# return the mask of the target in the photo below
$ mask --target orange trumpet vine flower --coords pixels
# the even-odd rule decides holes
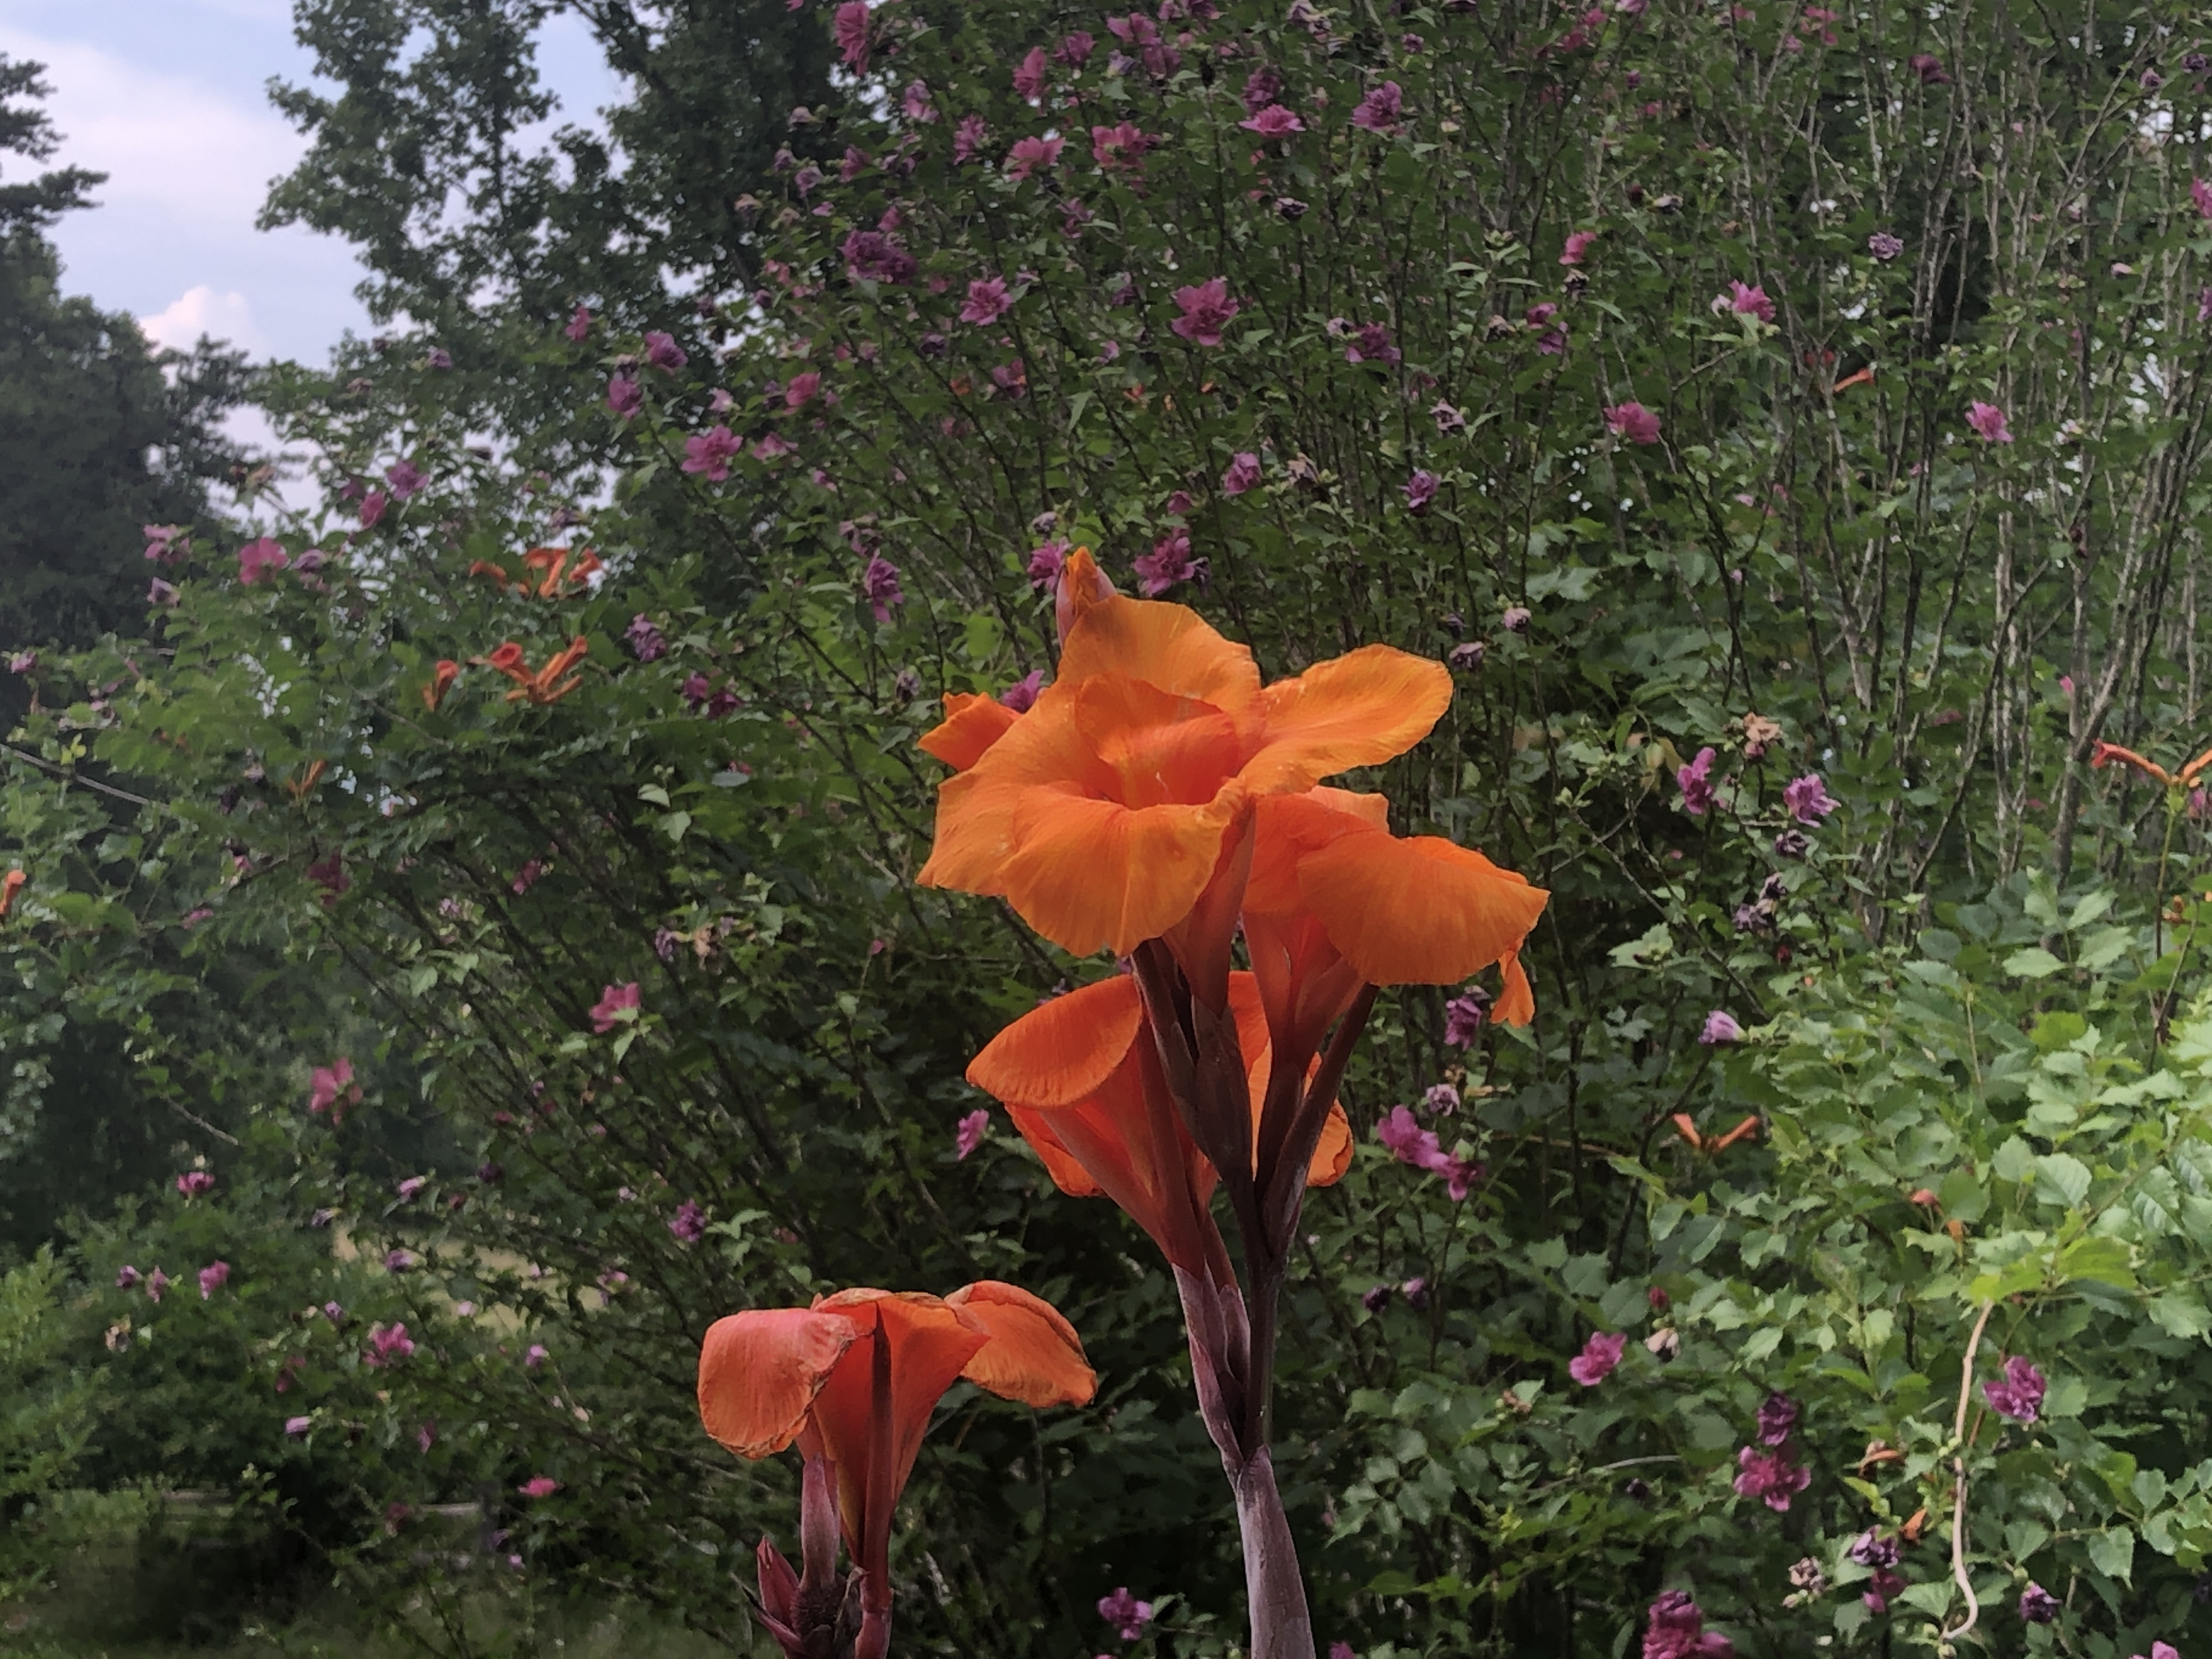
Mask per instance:
[[[891,1600],[888,1546],[894,1512],[939,1399],[958,1379],[1036,1408],[1087,1403],[1097,1384],[1075,1331],[1051,1305],[1012,1285],[981,1280],[945,1297],[854,1288],[816,1301],[811,1308],[747,1311],[717,1321],[702,1342],[697,1390],[702,1423],[712,1437],[740,1456],[759,1460],[797,1443],[805,1461],[802,1508],[802,1578],[767,1539],[758,1547],[763,1620],[789,1659],[848,1652],[857,1659],[881,1659],[889,1650]],[[836,1540],[841,1532],[854,1569],[841,1580],[836,1570]]]
[[[507,702],[526,700],[533,705],[550,705],[574,690],[581,679],[569,672],[589,653],[589,639],[580,635],[535,672],[529,669],[521,646],[511,641],[504,642],[488,657],[471,660],[492,668],[517,683],[518,689],[507,694]]]
[[[2171,789],[2185,790],[2194,786],[2201,775],[2212,764],[2212,750],[2209,750],[2187,763],[2178,774],[2172,773],[2134,750],[2119,745],[2100,740],[2095,744],[2088,764],[2095,770],[2118,762],[2130,765]]]
[[[568,550],[544,547],[532,549],[524,555],[523,565],[541,574],[542,579],[536,592],[540,598],[559,597],[566,588],[586,586],[589,576],[602,568],[602,562],[590,550],[581,555],[573,569],[568,568]]]
[[[422,688],[421,694],[426,709],[435,713],[457,679],[460,671],[459,663],[452,659],[439,659],[435,665],[432,680]]]
[[[28,877],[21,868],[10,868],[0,880],[0,920],[5,920],[9,915],[18,893],[27,884]]]

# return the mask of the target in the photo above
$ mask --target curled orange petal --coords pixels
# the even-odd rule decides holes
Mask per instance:
[[[459,665],[453,659],[439,659],[435,665],[431,681],[422,688],[421,694],[425,708],[433,712],[436,711],[457,679],[459,672]]]
[[[980,694],[945,693],[945,720],[918,739],[920,748],[962,773],[970,769],[1022,716],[994,698]]]
[[[805,1310],[751,1310],[726,1317],[711,1326],[702,1346],[698,1381],[698,1401],[702,1423],[709,1435],[733,1452],[750,1459],[763,1458],[792,1444],[833,1370],[861,1334],[861,1326],[840,1315]]]
[[[1365,981],[1380,985],[1407,983],[1455,984],[1516,952],[1544,908],[1549,894],[1476,853],[1436,836],[1399,838],[1372,830],[1342,836],[1299,862],[1297,880],[1303,898],[1327,927],[1330,940]]]
[[[1004,893],[1025,921],[1053,942],[1079,957],[1105,950],[1126,957],[1141,942],[1162,935],[1190,911],[1216,869],[1225,830],[1243,805],[1243,790],[1231,783],[1213,800],[1199,805],[1164,804],[1132,810],[1115,802],[1042,790],[1032,791],[1015,814],[1018,846],[1003,865]]]
[[[1243,780],[1258,793],[1304,790],[1328,776],[1388,760],[1408,750],[1425,738],[1451,701],[1450,672],[1439,662],[1376,644],[1316,665],[1300,676],[1269,685],[1261,696],[1266,720],[1262,745],[1243,769]]]
[[[1075,1104],[1097,1093],[1121,1065],[1138,1036],[1143,1019],[1141,998],[1133,977],[1118,975],[1044,1002],[1006,1027],[969,1064],[966,1080],[1007,1104],[1049,1109]]]
[[[986,1329],[990,1339],[969,1361],[961,1376],[993,1393],[1037,1408],[1087,1403],[1096,1392],[1096,1377],[1073,1327],[1049,1304],[1016,1285],[988,1279],[972,1284],[946,1297],[946,1304]]]
[[[0,920],[5,920],[10,913],[18,893],[27,884],[28,877],[21,868],[10,868],[0,880]]]
[[[1523,1027],[1534,1020],[1535,1007],[1533,989],[1516,951],[1505,957],[1501,963],[1502,991],[1492,1010],[1491,1017],[1496,1024]]]

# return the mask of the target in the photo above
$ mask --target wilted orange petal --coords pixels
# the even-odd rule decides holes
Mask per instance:
[[[1088,955],[1103,949],[1125,957],[1142,942],[1164,933],[1191,910],[1216,867],[1224,830],[1243,805],[1243,792],[1232,783],[1214,800],[1198,805],[1162,805],[1132,810],[1113,802],[1042,789],[1029,790],[1013,816],[1014,852],[1003,866],[1004,894],[1029,926],[1074,955]]]
[[[1079,626],[1067,635],[1056,684],[1071,688],[1106,674],[1128,677],[1173,695],[1192,697],[1233,713],[1251,703],[1260,693],[1260,677],[1249,648],[1226,640],[1194,611],[1180,605],[1114,596],[1085,608]]]
[[[789,1446],[836,1364],[861,1334],[861,1328],[849,1318],[808,1309],[747,1311],[715,1322],[702,1343],[697,1397],[702,1423],[711,1437],[738,1455],[757,1460]]]
[[[1327,776],[1390,759],[1408,750],[1426,736],[1451,700],[1450,673],[1441,663],[1376,644],[1316,665],[1301,676],[1270,685],[1261,695],[1267,720],[1262,745],[1243,770],[1244,780],[1258,793],[1301,792]]]
[[[1491,1012],[1494,1023],[1523,1027],[1534,1018],[1535,1009],[1532,987],[1516,952],[1504,957],[1501,963],[1502,991]]]
[[[947,718],[919,739],[920,748],[963,773],[971,768],[1021,716],[1013,710],[987,695],[948,692],[944,698]]]
[[[1478,854],[1437,837],[1399,838],[1368,830],[1340,838],[1301,861],[1298,878],[1303,896],[1328,928],[1331,941],[1364,979],[1376,984],[1452,984],[1516,951],[1540,915],[1549,895]]]
[[[978,1281],[948,1296],[946,1304],[985,1328],[991,1339],[969,1361],[961,1376],[994,1394],[1037,1408],[1087,1403],[1096,1392],[1096,1375],[1087,1363],[1079,1335],[1066,1320],[1048,1304],[1015,1285],[995,1281]]]
[[[1016,1129],[1039,1156],[1057,1188],[1066,1195],[1079,1197],[1102,1196],[1105,1190],[1087,1171],[1079,1159],[1060,1141],[1052,1127],[1054,1114],[1009,1104],[1006,1109]]]
[[[1075,1104],[1096,1093],[1120,1065],[1136,1038],[1142,1019],[1141,999],[1133,977],[1119,974],[1043,1003],[1003,1030],[969,1065],[966,1079],[1006,1104],[1047,1108]]]

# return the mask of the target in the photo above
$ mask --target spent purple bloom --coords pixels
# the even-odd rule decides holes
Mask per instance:
[[[1476,1042],[1487,1018],[1492,999],[1490,993],[1479,987],[1473,987],[1446,1003],[1444,1041],[1448,1045],[1464,1049]]]
[[[1409,513],[1416,516],[1424,515],[1433,501],[1438,489],[1438,480],[1435,475],[1425,470],[1416,470],[1402,487]]]
[[[1869,252],[1878,260],[1886,262],[1895,258],[1902,252],[1905,246],[1901,239],[1888,231],[1877,231],[1869,236],[1868,245]]]
[[[665,636],[647,613],[636,613],[625,630],[624,636],[640,663],[651,663],[665,656],[668,648]]]
[[[1799,1405],[1787,1395],[1774,1391],[1759,1407],[1757,1415],[1757,1431],[1759,1442],[1770,1447],[1779,1447],[1786,1443],[1801,1415]]]
[[[1702,816],[1716,804],[1717,793],[1711,775],[1717,753],[1711,746],[1700,749],[1692,762],[1677,769],[1676,776],[1684,809],[1692,816]]]
[[[2047,1625],[2056,1621],[2063,1607],[2057,1598],[2038,1583],[2031,1581],[2019,1598],[2018,1607],[2019,1616],[2026,1623]]]
[[[1990,1407],[2002,1415],[2029,1425],[2038,1421],[2046,1389],[2046,1380],[2039,1369],[2024,1357],[2014,1355],[2004,1360],[2004,1378],[1984,1382],[1982,1391]]]
[[[1352,126],[1379,134],[1386,134],[1395,131],[1402,115],[1402,90],[1395,81],[1386,81],[1368,92],[1355,108],[1350,118]]]
[[[669,333],[656,331],[647,332],[643,338],[647,348],[646,361],[653,367],[672,373],[686,366],[689,357]]]
[[[1971,404],[1967,416],[1968,426],[1986,442],[1993,444],[2008,444],[2014,441],[2007,424],[2007,415],[2000,406],[1977,400]]]

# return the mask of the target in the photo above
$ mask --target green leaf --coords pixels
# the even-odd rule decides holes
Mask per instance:
[[[2092,1535],[2087,1541],[2087,1552],[2093,1565],[2100,1571],[2124,1583],[2130,1582],[2136,1539],[2133,1530],[2124,1528],[2114,1528]]]
[[[2005,971],[2014,977],[2040,979],[2058,972],[2065,966],[2063,961],[2039,946],[2022,950],[2008,957],[2002,964]]]
[[[2080,1160],[2064,1153],[2051,1153],[2035,1159],[2036,1195],[2039,1201],[2057,1204],[2070,1208],[2079,1205],[2087,1195],[2092,1182],[2091,1171]]]
[[[2100,1236],[2081,1238],[2063,1251],[2056,1268],[2059,1281],[2090,1280],[2131,1290],[2136,1283],[2129,1248],[2122,1240]]]

